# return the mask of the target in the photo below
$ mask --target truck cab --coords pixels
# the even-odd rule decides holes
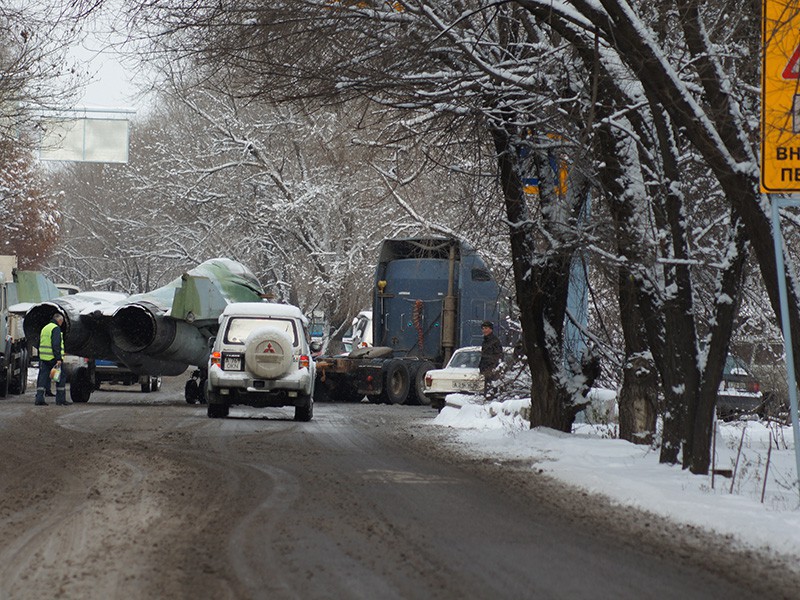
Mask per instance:
[[[383,240],[375,271],[370,317],[372,326],[370,346],[363,344],[367,337],[357,339],[355,329],[350,337],[351,351],[346,356],[322,357],[318,362],[318,387],[320,398],[344,401],[358,401],[366,397],[371,402],[397,404],[430,404],[430,399],[425,394],[425,373],[445,365],[456,349],[463,346],[479,345],[482,341],[481,323],[485,320],[497,322],[502,333],[502,309],[508,306],[504,294],[484,262],[468,244],[456,238],[426,237]]]

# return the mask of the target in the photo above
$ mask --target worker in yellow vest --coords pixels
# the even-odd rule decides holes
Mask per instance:
[[[61,327],[64,321],[64,316],[57,312],[41,330],[38,350],[39,362],[39,372],[35,400],[35,405],[47,405],[44,399],[45,391],[50,387],[50,374],[54,367],[61,369],[64,352],[64,341]],[[56,405],[62,405],[72,404],[66,400],[66,376],[62,374],[56,381]]]

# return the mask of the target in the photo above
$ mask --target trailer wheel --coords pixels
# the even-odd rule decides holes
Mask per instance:
[[[384,376],[384,384],[381,399],[385,402],[391,404],[405,404],[408,399],[410,383],[409,371],[404,361],[398,360],[390,360],[383,366]]]
[[[73,373],[70,382],[70,396],[72,401],[76,403],[83,403],[88,402],[92,391],[92,385],[88,367],[78,367]]]
[[[185,387],[185,401],[189,404],[196,404],[200,399],[200,394],[201,394],[197,380],[191,379],[186,382]]]

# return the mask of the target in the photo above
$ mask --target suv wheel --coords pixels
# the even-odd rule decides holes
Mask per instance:
[[[286,334],[274,328],[264,327],[253,331],[246,340],[245,357],[246,369],[257,378],[274,379],[279,377],[288,371],[292,363],[292,342]]]
[[[294,420],[306,422],[311,421],[313,417],[313,397],[309,395],[307,396],[302,396],[303,403],[295,407],[295,415]]]

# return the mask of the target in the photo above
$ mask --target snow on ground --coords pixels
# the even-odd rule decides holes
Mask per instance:
[[[753,421],[717,422],[715,439],[715,469],[733,471],[733,477],[693,475],[682,467],[659,464],[659,449],[636,445],[616,438],[618,430],[614,424],[575,424],[573,435],[542,428],[531,430],[523,416],[530,405],[530,399],[483,404],[480,397],[454,394],[447,397],[447,405],[432,422],[436,426],[456,428],[459,441],[472,456],[495,457],[499,460],[530,460],[531,468],[588,491],[605,495],[621,505],[642,509],[678,522],[702,527],[730,536],[746,545],[800,558],[800,495],[791,427]],[[762,503],[765,475],[767,482]]]

